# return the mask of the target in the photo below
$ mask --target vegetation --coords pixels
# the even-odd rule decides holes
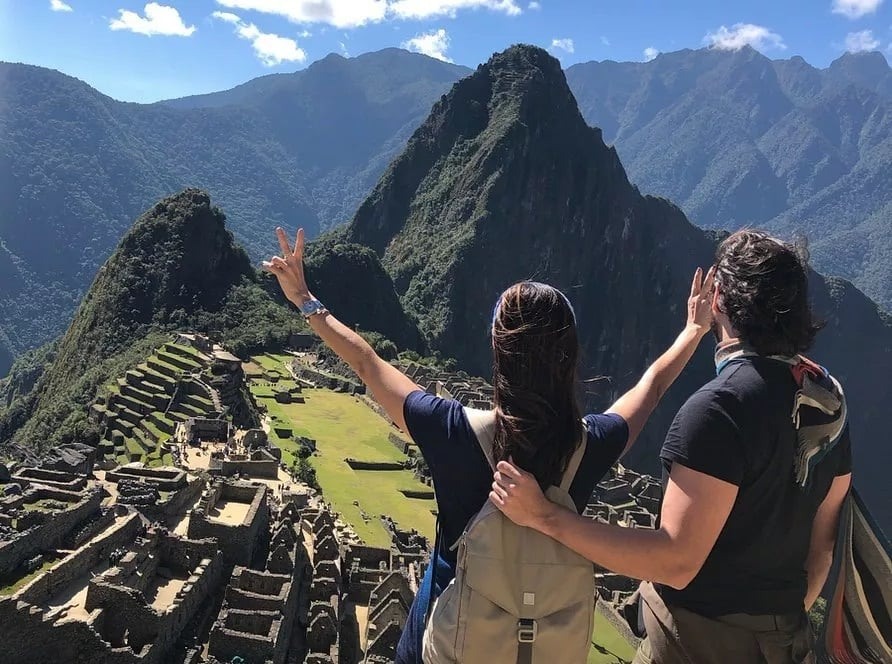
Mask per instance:
[[[635,650],[620,634],[612,624],[600,613],[596,612],[592,640],[592,647],[586,664],[628,664],[634,658]]]
[[[298,480],[318,490],[321,488],[317,479],[316,470],[308,460],[308,457],[304,456],[302,449],[298,451],[298,455],[292,464],[292,475]]]
[[[312,236],[347,219],[408,135],[406,128],[417,126],[437,98],[468,69],[415,54],[391,49],[347,60],[335,55],[295,74],[260,78],[232,91],[152,105],[116,102],[77,80],[54,71],[26,65],[0,63],[4,105],[0,152],[5,158],[0,181],[0,352],[0,377],[7,372],[12,358],[63,333],[83,293],[135,216],[158,199],[186,186],[201,186],[228,210],[234,231],[256,262],[276,247],[272,232],[276,225],[303,225]]]
[[[224,224],[225,218],[204,192],[189,189],[156,205],[138,220],[103,268],[77,312],[69,330],[56,346],[26,357],[0,386],[0,442],[13,440],[32,447],[48,446],[75,439],[96,444],[100,432],[87,418],[87,408],[102,386],[144,360],[163,344],[172,330],[193,329],[212,334],[235,353],[246,354],[257,349],[282,347],[292,333],[305,329],[301,318],[271,296],[242,249],[236,246]]]
[[[14,580],[10,580],[6,585],[0,587],[0,596],[5,596],[14,594],[19,590],[42,574],[55,564],[58,560],[51,558],[47,558],[37,569]]]
[[[745,225],[766,227],[788,236],[799,233],[810,238],[815,265],[822,273],[847,277],[886,308],[892,310],[892,239],[887,231],[892,214],[892,194],[886,178],[892,164],[892,71],[881,53],[845,54],[826,69],[815,69],[799,58],[772,61],[749,47],[736,51],[702,50],[667,53],[650,63],[589,62],[568,68],[567,77],[587,122],[603,129],[605,141],[615,144],[632,181],[647,192],[670,198],[682,207],[694,223],[705,227],[735,229]]]
[[[403,462],[408,458],[387,440],[393,429],[367,405],[350,395],[317,389],[303,390],[305,404],[280,404],[271,399],[261,399],[275,425],[281,423],[293,428],[293,437],[283,438],[271,431],[272,441],[283,449],[283,460],[288,468],[312,468],[325,497],[362,538],[373,546],[389,546],[390,539],[379,518],[383,514],[390,516],[403,528],[415,528],[432,540],[434,533],[433,501],[405,498],[400,489],[427,489],[409,470],[387,471],[353,471],[344,460],[349,457],[365,461]],[[316,440],[317,451],[305,460],[301,459],[301,446],[295,439],[298,435]],[[253,385],[251,391],[260,396]]]

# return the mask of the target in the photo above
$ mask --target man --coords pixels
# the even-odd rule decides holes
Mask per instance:
[[[642,614],[647,633],[635,660],[642,663],[794,663],[814,661],[807,611],[823,588],[831,564],[840,511],[851,482],[851,455],[843,390],[827,372],[799,355],[810,347],[817,331],[808,302],[806,259],[796,249],[757,231],[741,231],[724,240],[717,252],[712,300],[713,328],[719,342],[716,353],[717,377],[687,400],[671,426],[661,452],[664,493],[657,530],[628,529],[584,519],[545,500],[535,480],[509,463],[499,463],[490,499],[513,521],[542,531],[596,563],[619,574],[641,579]]]

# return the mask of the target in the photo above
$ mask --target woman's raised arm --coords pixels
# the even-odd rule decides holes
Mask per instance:
[[[712,319],[712,295],[714,280],[714,268],[710,269],[704,278],[702,269],[698,268],[694,276],[687,305],[687,321],[686,326],[670,348],[649,367],[637,384],[615,402],[606,412],[619,414],[628,423],[629,437],[624,453],[628,451],[637,439],[653,411],[692,357],[704,335],[709,331]]]
[[[308,323],[315,333],[343,360],[350,366],[372,393],[374,397],[398,426],[407,433],[403,408],[407,396],[418,388],[415,382],[388,362],[380,358],[371,347],[361,336],[339,321],[329,312],[319,306],[307,286],[304,274],[303,258],[305,239],[303,228],[298,230],[295,245],[292,250],[283,228],[277,228],[276,232],[282,253],[263,263],[264,268],[275,276],[286,297],[302,311],[306,311],[308,307],[318,309],[307,316]]]

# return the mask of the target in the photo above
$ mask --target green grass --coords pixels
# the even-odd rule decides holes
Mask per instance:
[[[124,442],[125,442],[125,448],[127,452],[133,454],[137,454],[141,457],[145,455],[145,451],[143,447],[135,440],[131,438],[126,438]]]
[[[427,490],[426,486],[417,481],[410,471],[354,471],[343,461],[347,456],[367,461],[402,461],[406,459],[387,439],[392,428],[370,408],[350,395],[317,389],[303,391],[306,404],[281,404],[268,400],[269,414],[278,418],[278,422],[292,425],[295,434],[317,440],[317,453],[310,458],[325,497],[370,546],[388,547],[391,541],[379,518],[381,514],[389,515],[404,529],[414,528],[433,540],[435,520],[430,510],[434,508],[434,501],[409,499],[399,493],[399,489]],[[281,439],[272,431],[272,441],[282,448],[284,461],[290,468],[298,445],[297,441]],[[368,524],[363,521],[360,509],[372,518]]]
[[[33,511],[50,512],[57,511],[50,507],[50,502],[59,502],[48,499],[41,499],[31,503],[24,503],[22,506],[25,511]]]
[[[201,354],[195,349],[190,346],[183,345],[177,344],[171,342],[165,345],[167,346],[181,350],[188,354],[198,362],[203,362]]]
[[[149,431],[151,435],[155,437],[159,444],[168,440],[170,436],[161,431],[157,427],[157,426],[147,419],[143,423],[144,428]]]
[[[291,361],[294,357],[285,354],[268,353],[251,358],[254,363],[257,364],[267,371],[279,372],[283,377],[290,375],[284,364]]]
[[[55,564],[58,560],[47,560],[36,570],[7,585],[0,588],[0,596],[7,596],[15,593]]]
[[[635,654],[635,648],[627,642],[606,618],[600,613],[596,612],[592,639],[594,644],[588,657],[587,664],[627,664],[632,661]]]

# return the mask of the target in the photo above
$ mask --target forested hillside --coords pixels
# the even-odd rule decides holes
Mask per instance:
[[[647,63],[592,62],[569,67],[566,75],[588,124],[602,128],[606,142],[615,145],[632,181],[644,192],[667,197],[681,206],[691,220],[701,227],[735,229],[745,225],[766,227],[786,236],[800,234],[810,238],[815,266],[823,273],[847,277],[873,298],[892,311],[892,70],[880,52],[843,55],[826,69],[816,69],[799,57],[773,61],[747,46],[739,51],[687,50],[664,54]]]
[[[62,334],[83,294],[134,218],[157,200],[190,185],[206,189],[227,211],[232,229],[255,262],[272,246],[270,231],[278,224],[303,225],[312,236],[348,218],[440,94],[468,70],[419,55],[391,49],[351,59],[333,55],[296,74],[262,78],[229,92],[151,105],[119,103],[73,78],[38,67],[0,63],[0,284],[0,377],[8,371],[12,357]]]

